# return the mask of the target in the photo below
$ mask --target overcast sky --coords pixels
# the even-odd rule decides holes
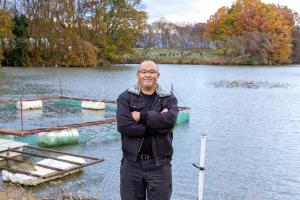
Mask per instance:
[[[206,22],[210,15],[214,14],[217,10],[219,8],[223,6],[231,6],[235,0],[142,0],[143,4],[144,4],[144,8],[148,14],[149,20],[150,22],[159,19],[163,17],[168,20],[174,22]],[[299,0],[262,0],[262,2],[267,3],[271,3],[288,6],[291,9],[299,13],[300,13],[300,4]]]

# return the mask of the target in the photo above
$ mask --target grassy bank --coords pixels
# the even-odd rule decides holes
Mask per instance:
[[[3,189],[0,189],[0,200],[37,200],[39,199],[32,194],[25,191],[26,190],[20,187],[12,187],[14,186]]]
[[[0,200],[49,200],[97,200],[97,198],[91,197],[83,197],[78,194],[73,194],[69,192],[64,191],[62,187],[60,190],[56,193],[58,194],[52,194],[46,197],[38,197],[30,192],[30,190],[27,190],[26,187],[22,187],[17,185],[12,184],[8,184],[4,187],[2,189],[0,185]]]
[[[139,63],[143,60],[148,59],[153,60],[158,63],[165,64],[208,64],[221,65],[232,64],[232,60],[230,60],[224,56],[223,50],[219,49],[220,50],[210,49],[177,49],[155,48],[147,49],[139,48],[135,48],[132,54],[128,54],[124,56],[124,62],[129,63]]]
[[[125,63],[132,64],[139,63],[144,60],[149,59],[161,64],[193,64],[216,65],[265,65],[258,62],[256,58],[252,58],[248,55],[243,56],[237,56],[233,57],[225,55],[225,49],[178,49],[156,48],[145,49],[141,48],[135,48],[131,54],[127,54],[123,56],[122,62]],[[272,65],[271,63],[268,64]]]

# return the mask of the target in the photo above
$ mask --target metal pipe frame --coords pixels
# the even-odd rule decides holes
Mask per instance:
[[[24,163],[27,161],[23,160],[22,160],[10,157],[2,156],[0,154],[0,158],[1,158],[5,160],[10,160],[15,162]],[[42,164],[35,163],[35,165],[45,168],[58,171],[63,171],[63,169],[58,168],[49,166]]]
[[[25,99],[22,99],[22,101],[30,101],[41,100],[48,101],[46,100],[61,99],[73,100],[88,101],[99,102],[112,103],[116,103],[116,100],[102,99],[92,99],[86,98],[74,97],[66,96],[60,95],[62,96],[57,96],[41,97]],[[11,99],[9,100],[0,100],[0,103],[15,103],[19,101],[20,100]]]
[[[13,149],[8,149],[7,152],[14,152],[35,157],[37,157],[51,159],[71,164],[76,165],[78,165],[67,170],[64,170],[59,168],[48,166],[43,164],[39,164],[35,163],[35,165],[45,168],[53,170],[58,172],[49,175],[47,176],[43,176],[31,173],[27,171],[14,169],[6,167],[1,167],[0,165],[0,170],[5,170],[14,173],[19,173],[44,179],[50,179],[54,177],[59,176],[73,172],[84,168],[104,161],[104,159],[95,158],[95,157],[86,156],[70,153],[59,151],[56,150],[43,148],[26,145],[28,146],[23,146],[23,148],[33,149],[41,151],[50,152],[64,155],[68,155],[76,157],[88,159],[94,161],[88,162],[85,164],[80,163],[63,159],[55,158],[56,157],[47,156],[39,154],[20,151]],[[26,161],[22,160],[5,156],[0,156],[0,158],[1,158],[5,160],[11,160],[17,162],[24,162]]]
[[[116,122],[116,119],[114,118],[111,118],[107,119],[94,121],[84,122],[79,123],[62,125],[54,127],[49,127],[39,128],[27,130],[19,131],[20,130],[4,129],[6,128],[0,129],[0,135],[7,135],[24,136],[28,136],[36,134],[42,132],[46,132],[58,130],[61,130],[69,128],[75,128],[89,126],[104,124],[108,124]]]

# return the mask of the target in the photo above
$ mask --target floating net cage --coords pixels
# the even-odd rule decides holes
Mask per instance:
[[[0,139],[14,140],[15,137],[12,135],[0,135]]]
[[[91,135],[88,133],[79,133],[79,135],[66,135],[62,136],[54,135],[45,135],[41,136],[37,135],[27,136],[20,136],[4,135],[0,135],[0,139],[5,139],[17,141],[26,143],[30,145],[36,146],[37,145],[43,147],[56,147],[60,146],[69,145],[79,144],[86,143],[96,137],[95,135]],[[120,134],[116,131],[112,131],[112,136],[117,138]]]
[[[9,102],[7,103],[0,103],[0,111],[11,111],[16,110],[16,103],[14,102]]]
[[[107,103],[105,107],[105,111],[108,112],[115,112],[117,109],[117,104],[109,103]]]
[[[63,106],[71,106],[77,108],[75,107],[80,108],[81,108],[81,101],[79,100],[63,99],[58,99],[54,101],[54,105]]]
[[[37,144],[40,146],[45,147],[60,146],[72,144],[78,144],[79,142],[79,135],[77,129],[66,129],[66,130],[51,132],[49,132],[39,133],[37,139]]]
[[[61,133],[54,134],[50,132],[46,132],[43,134],[37,134],[29,136],[20,136],[4,135],[0,135],[0,138],[13,140],[27,143],[31,145],[36,145],[44,147],[53,147],[57,146],[77,144],[81,143],[85,143],[95,138],[98,134],[93,133],[92,129],[82,130],[80,128],[80,133],[75,134],[71,132],[65,131]],[[83,100],[77,99],[48,99],[43,102],[43,107],[47,109],[53,110],[53,108],[64,108],[66,113],[70,111],[78,112],[75,110],[80,110],[82,105]],[[178,114],[176,124],[180,124],[185,123],[189,121],[190,117],[189,109],[182,109]],[[117,107],[116,103],[105,103],[105,118],[108,116],[114,118]],[[16,110],[16,102],[10,102],[4,103],[0,102],[0,111],[8,111],[8,112]],[[115,126],[108,128],[109,136],[113,138],[120,138],[120,133],[116,130]]]
[[[189,110],[183,110],[185,111],[180,111],[178,114],[176,124],[180,124],[188,122],[190,118],[190,115]]]

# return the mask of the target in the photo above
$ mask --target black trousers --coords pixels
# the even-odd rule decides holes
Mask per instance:
[[[148,200],[170,200],[172,192],[172,178],[171,163],[166,164],[157,166],[153,159],[144,161],[139,159],[135,162],[124,158],[121,164],[120,171],[120,186],[121,200],[146,200],[146,196]]]

